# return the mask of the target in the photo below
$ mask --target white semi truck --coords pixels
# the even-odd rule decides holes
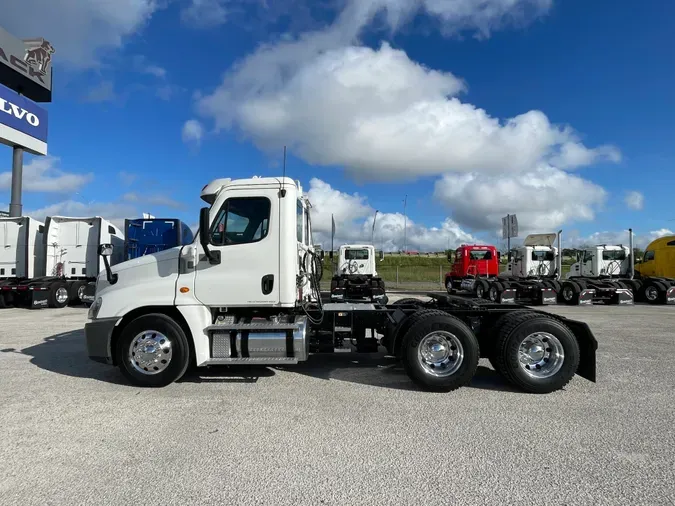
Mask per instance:
[[[337,267],[332,279],[330,292],[332,301],[372,301],[383,302],[385,295],[385,282],[377,275],[376,264],[376,253],[373,245],[365,244],[348,244],[339,247]],[[333,251],[329,254],[332,260]]]
[[[28,217],[14,218],[23,228],[23,232],[10,232],[5,251],[14,251],[18,262],[16,270],[20,275],[4,280],[1,289],[4,304],[33,308],[59,308],[83,302],[84,291],[88,282],[96,279],[103,266],[98,250],[101,243],[116,245],[116,252],[110,260],[113,265],[122,260],[124,240],[122,232],[110,222],[100,217],[75,217],[51,216],[46,219],[44,225]],[[30,238],[30,242],[18,242],[26,233]],[[10,229],[19,225],[9,225],[8,218],[4,218]],[[26,259],[31,259],[27,264],[28,268],[23,268]]]
[[[311,230],[310,205],[298,183],[287,177],[263,177],[237,180],[219,179],[203,187],[201,198],[210,205],[200,210],[199,230],[192,244],[176,247],[111,266],[108,260],[116,248],[107,244],[100,246],[106,269],[98,277],[95,296],[85,328],[86,345],[90,359],[117,366],[130,382],[141,387],[163,387],[181,378],[190,365],[198,367],[245,364],[286,365],[307,361],[313,352],[347,350],[375,353],[380,345],[401,361],[409,377],[423,389],[447,392],[468,384],[474,375],[480,357],[488,357],[503,376],[524,391],[544,394],[562,388],[576,374],[595,382],[597,341],[586,323],[524,307],[429,293],[430,302],[408,299],[399,304],[322,302],[320,293]]]
[[[539,305],[557,304],[557,293],[560,289],[559,274],[561,269],[559,252],[561,248],[562,230],[557,233],[550,233],[530,234],[524,240],[522,245],[511,250],[511,257],[505,272],[487,280],[487,288],[483,291],[484,297],[496,302],[506,303],[515,301]],[[554,246],[557,238],[558,247]]]
[[[629,229],[629,246],[600,244],[586,248],[578,252],[578,260],[571,267],[562,285],[561,300],[568,304],[591,304],[598,301],[605,301],[623,304],[633,304],[634,300],[647,302],[651,304],[675,304],[675,278],[643,276],[636,272],[633,251],[633,231]]]
[[[14,302],[13,287],[32,279],[44,277],[45,273],[45,251],[43,237],[45,227],[43,223],[30,217],[0,217],[0,307],[6,307]]]

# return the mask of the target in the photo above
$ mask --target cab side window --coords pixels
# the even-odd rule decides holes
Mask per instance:
[[[645,252],[643,261],[647,261],[654,260],[655,256],[655,251],[651,250]]]
[[[271,206],[269,199],[262,197],[242,197],[228,199],[219,212],[211,228],[210,238],[211,244],[217,246],[252,243],[262,240],[268,235]]]

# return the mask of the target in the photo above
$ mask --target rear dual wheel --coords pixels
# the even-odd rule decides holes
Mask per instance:
[[[529,393],[549,393],[563,388],[575,376],[580,360],[580,350],[576,338],[570,329],[554,317],[539,313],[518,311],[506,314],[497,321],[494,332],[494,348],[490,361],[497,372],[518,388]]]

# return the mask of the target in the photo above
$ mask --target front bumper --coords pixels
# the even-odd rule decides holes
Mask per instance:
[[[91,321],[85,324],[85,337],[87,350],[89,358],[95,361],[107,364],[113,364],[113,356],[111,346],[112,336],[115,326],[121,318],[115,317],[113,318],[104,318]]]

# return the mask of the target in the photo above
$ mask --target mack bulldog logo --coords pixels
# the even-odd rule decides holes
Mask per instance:
[[[25,54],[24,61],[32,67],[39,75],[44,76],[47,72],[47,70],[51,62],[51,55],[56,52],[52,45],[47,40],[42,40],[41,44],[36,47],[32,47],[30,42],[26,41],[27,48]]]

